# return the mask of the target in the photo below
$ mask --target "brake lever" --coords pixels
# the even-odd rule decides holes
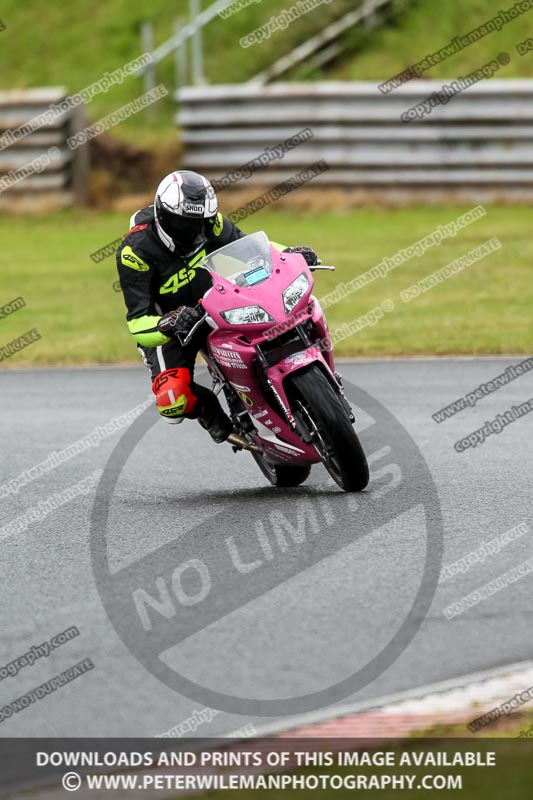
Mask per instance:
[[[324,270],[329,271],[335,271],[336,267],[334,266],[318,265],[313,266],[309,267],[310,271]]]
[[[201,319],[199,319],[197,323],[196,322],[184,339],[180,334],[178,337],[182,346],[185,347],[191,340],[194,335],[198,329],[205,321],[207,317],[207,313],[204,313]]]

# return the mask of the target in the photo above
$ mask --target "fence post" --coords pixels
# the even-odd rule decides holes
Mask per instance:
[[[88,198],[88,189],[90,170],[90,147],[89,142],[86,142],[72,152],[70,168],[71,172],[71,184],[74,197],[74,202],[78,205],[86,205]],[[68,126],[70,136],[85,130],[86,125],[85,106],[82,104],[72,110]]]
[[[142,23],[141,30],[141,48],[143,53],[152,53],[154,48],[153,22],[149,20]],[[146,93],[156,87],[156,77],[155,64],[148,64],[144,69],[143,75],[144,89]],[[154,111],[154,105],[150,104],[146,108],[148,115],[153,117]]]
[[[188,77],[187,46],[187,39],[175,50],[175,72],[176,88],[180,88],[186,85]],[[177,36],[184,24],[184,18],[179,18],[175,20],[174,27],[174,34]]]
[[[193,85],[200,85],[205,84],[203,56],[203,33],[202,28],[198,26],[192,38],[192,81]],[[190,20],[193,25],[200,13],[200,0],[190,0]]]

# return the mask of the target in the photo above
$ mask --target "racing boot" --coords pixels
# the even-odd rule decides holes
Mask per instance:
[[[233,432],[233,425],[230,419],[223,409],[218,399],[214,393],[202,386],[195,385],[195,392],[200,402],[200,408],[198,416],[198,420],[201,426],[206,429],[215,443],[221,443],[227,440],[228,436]]]

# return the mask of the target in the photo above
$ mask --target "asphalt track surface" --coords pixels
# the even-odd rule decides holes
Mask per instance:
[[[91,562],[89,532],[94,493],[78,497],[18,533],[0,541],[1,667],[64,630],[76,625],[81,635],[0,682],[0,708],[88,656],[95,669],[0,722],[0,736],[155,736],[175,727],[209,704],[183,695],[159,680],[140,658],[157,645],[166,664],[191,680],[223,694],[265,701],[291,698],[327,689],[361,668],[387,644],[405,616],[420,585],[426,542],[439,511],[426,500],[438,496],[444,529],[444,564],[448,564],[523,521],[532,525],[533,413],[516,421],[477,447],[458,454],[453,443],[509,408],[533,397],[533,372],[520,377],[442,424],[435,424],[432,413],[501,372],[521,358],[347,361],[339,365],[345,378],[384,405],[396,421],[374,432],[370,446],[378,448],[406,431],[427,464],[410,454],[397,490],[413,500],[411,509],[347,541],[341,534],[357,525],[358,511],[353,499],[332,487],[323,468],[315,466],[307,485],[281,493],[268,485],[248,454],[233,454],[228,446],[215,446],[195,422],[172,427],[159,419],[132,452],[113,496],[107,539],[112,569],[131,566],[159,548],[172,568],[183,562],[187,532],[194,531],[197,558],[207,560],[235,530],[249,524],[250,550],[240,556],[257,567],[243,577],[229,558],[221,559],[211,579],[234,599],[237,578],[263,588],[253,598],[243,590],[242,603],[224,608],[224,596],[218,614],[202,617],[202,603],[184,610],[176,600],[176,616],[164,620],[165,648],[136,628],[132,654],[109,620],[97,589]],[[411,642],[391,665],[351,696],[334,698],[333,705],[359,703],[429,683],[532,658],[531,625],[533,575],[526,576],[449,621],[442,609],[533,555],[529,532],[439,587]],[[0,376],[1,484],[144,401],[150,390],[143,367],[3,372]],[[1,525],[105,465],[122,434],[116,433],[1,501]],[[327,522],[318,533],[311,527],[303,544],[289,538],[285,550],[274,547],[271,561],[261,558],[256,531],[262,522],[268,535],[273,513],[293,515],[298,503],[309,503]],[[198,727],[197,736],[225,735],[246,725],[285,725],[285,714],[256,714],[223,711]],[[183,618],[202,621],[196,632],[176,644],[170,640],[183,611]],[[200,589],[190,573],[180,586],[191,596]],[[266,570],[280,573],[280,585],[265,583]],[[335,545],[325,558],[319,548],[325,537]],[[362,510],[376,486],[356,500]],[[155,595],[155,572],[145,589]],[[365,414],[358,414],[358,428],[365,428]],[[306,561],[314,547],[319,555]]]

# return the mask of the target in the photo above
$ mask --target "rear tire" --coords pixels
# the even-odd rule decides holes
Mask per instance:
[[[295,465],[296,466],[280,465],[276,465],[266,462],[260,454],[252,452],[252,455],[262,472],[272,485],[281,488],[296,487],[305,481],[309,476],[311,470],[311,466]]]
[[[369,470],[366,457],[349,417],[336,392],[323,373],[315,364],[293,374],[291,380],[294,396],[293,400],[294,404],[293,411],[300,412],[305,425],[316,434],[313,443],[327,470],[338,485],[346,491],[362,491],[369,483]]]

